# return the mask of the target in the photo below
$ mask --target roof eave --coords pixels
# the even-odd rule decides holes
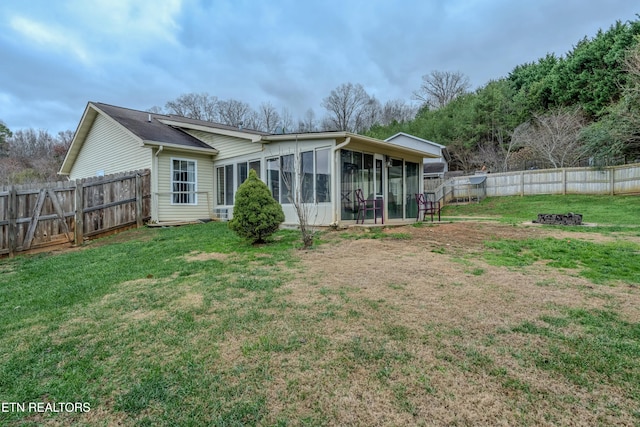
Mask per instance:
[[[209,148],[201,147],[191,147],[159,141],[143,140],[143,146],[148,147],[162,147],[170,149],[175,151],[203,153],[209,155],[216,155],[220,152],[213,147]]]
[[[418,140],[422,141],[423,142],[432,144],[440,148],[446,148],[446,146],[437,143],[423,138],[418,137],[414,135],[408,134],[404,132],[399,132],[390,137],[385,139],[385,141],[389,141],[399,136],[404,136]]]
[[[288,134],[276,135],[271,135],[263,137],[263,142],[278,142],[296,140],[330,139],[345,139],[349,137],[353,143],[356,141],[393,149],[393,150],[406,153],[425,158],[436,158],[441,157],[425,151],[412,149],[386,141],[349,132],[313,132],[311,133]]]
[[[262,135],[245,132],[218,128],[214,126],[201,125],[166,119],[162,119],[158,118],[157,120],[164,124],[184,129],[189,129],[228,136],[249,140],[252,142],[260,142],[264,135]]]
[[[277,142],[295,140],[304,140],[327,139],[334,139],[345,138],[348,136],[355,136],[359,137],[359,135],[348,133],[350,132],[311,132],[307,133],[300,133],[278,134],[263,136],[262,139],[263,142]]]
[[[93,123],[99,112],[91,102],[89,102],[86,107],[75,131],[74,136],[60,168],[58,175],[68,176],[87,135],[89,132]]]

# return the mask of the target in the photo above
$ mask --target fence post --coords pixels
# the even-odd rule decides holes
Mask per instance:
[[[611,166],[609,170],[610,174],[610,195],[612,195],[612,197],[615,193],[615,167],[613,166]]]
[[[17,195],[17,191],[14,185],[12,185],[9,190],[8,203],[8,218],[9,222],[8,227],[8,236],[9,256],[12,257],[14,256],[17,248],[17,202],[18,200]]]
[[[525,190],[525,174],[524,170],[523,170],[520,175],[521,177],[521,187],[520,196],[524,196]]]
[[[563,168],[562,171],[562,194],[565,195],[566,195],[566,189],[567,185],[566,175],[567,173],[566,168]]]
[[[136,206],[136,224],[138,228],[143,226],[143,182],[140,172],[136,172],[135,181]]]
[[[75,181],[75,219],[74,242],[75,245],[83,245],[83,233],[84,225],[83,223],[84,213],[83,180],[79,179]]]

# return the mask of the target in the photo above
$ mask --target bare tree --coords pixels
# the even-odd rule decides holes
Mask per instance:
[[[264,130],[264,123],[258,112],[252,109],[248,109],[250,110],[244,115],[244,119],[242,121],[241,127],[254,130],[258,130],[260,131]]]
[[[469,173],[480,166],[481,168],[481,160],[478,158],[476,148],[469,145],[465,142],[458,140],[448,145],[447,148],[451,156],[450,169],[453,170],[461,170]]]
[[[460,72],[442,71],[435,70],[427,74],[422,76],[422,83],[420,89],[413,93],[413,97],[431,108],[436,109],[443,107],[457,97],[467,92],[470,87],[470,82],[467,76]]]
[[[7,149],[6,156],[0,157],[0,184],[14,184],[35,182],[54,181],[58,178],[57,173],[73,138],[73,131],[59,132],[56,138],[44,130],[26,129],[14,132],[6,141]]]
[[[505,172],[511,169],[513,155],[520,147],[521,141],[510,138],[505,141],[501,139],[498,141],[487,141],[483,143],[479,143],[477,147],[478,151],[477,158],[477,162],[476,166],[481,167],[486,167],[489,171],[498,172]]]
[[[347,83],[341,85],[332,91],[328,97],[324,98],[321,105],[327,110],[328,114],[326,122],[333,130],[350,131],[356,131],[359,124],[358,120],[371,98],[360,84],[353,85],[352,83]]]
[[[146,110],[147,112],[155,114],[164,114],[164,110],[162,107],[155,105]]]
[[[387,101],[382,108],[380,118],[380,124],[385,125],[385,126],[393,123],[394,121],[400,123],[407,122],[415,118],[418,109],[408,104],[403,100],[397,99],[393,100]]]
[[[262,130],[271,133],[275,133],[278,127],[280,120],[280,116],[277,111],[275,107],[269,102],[263,102],[258,109],[258,115],[260,122],[261,126],[255,129]]]
[[[515,146],[529,146],[543,159],[555,168],[567,167],[576,165],[585,156],[585,147],[581,140],[581,133],[586,123],[580,108],[560,109],[552,111],[544,115],[535,114],[531,120],[520,125],[515,129],[512,138]]]
[[[218,101],[217,97],[208,95],[207,93],[189,93],[181,95],[174,100],[166,103],[165,107],[168,112],[176,115],[189,118],[214,122],[218,121]]]
[[[280,121],[278,125],[277,133],[290,133],[293,129],[294,123],[292,114],[287,107],[282,107],[280,114]]]
[[[305,113],[302,119],[298,120],[298,132],[313,132],[317,130],[317,126],[315,118],[315,113],[313,109],[309,108]]]
[[[374,97],[369,97],[368,101],[363,106],[357,113],[356,118],[355,131],[359,133],[363,133],[369,129],[375,124],[379,123],[382,108],[380,102]]]
[[[298,224],[304,249],[310,248],[313,244],[313,239],[316,231],[310,223],[315,212],[317,216],[317,204],[315,203],[313,191],[309,192],[313,187],[313,156],[310,157],[311,162],[304,160],[297,144],[294,153],[290,155],[285,155],[280,157],[282,162],[280,169],[280,174],[283,184],[286,189],[287,199],[293,206],[296,212],[298,219]]]
[[[221,123],[224,124],[236,127],[244,126],[251,111],[251,107],[247,103],[237,100],[232,99],[225,101],[219,101],[217,105],[217,112]]]

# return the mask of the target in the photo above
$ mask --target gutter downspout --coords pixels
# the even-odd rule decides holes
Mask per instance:
[[[339,170],[339,160],[336,156],[337,151],[348,145],[352,141],[350,136],[345,139],[345,141],[337,145],[331,149],[331,154],[333,159],[332,174],[334,178],[333,193],[334,206],[332,214],[332,224],[338,224],[339,220],[339,210],[340,202],[338,196],[339,192],[339,188],[338,186],[340,177],[338,177],[336,171]]]
[[[152,186],[151,190],[152,192],[152,221],[159,221],[159,216],[158,185],[158,176],[159,162],[158,158],[160,153],[164,150],[164,145],[160,145],[157,150],[154,157],[153,162],[152,178],[151,182]]]

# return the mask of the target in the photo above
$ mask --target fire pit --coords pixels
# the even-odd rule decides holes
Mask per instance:
[[[582,225],[582,214],[567,213],[569,214],[538,214],[537,219],[532,222],[534,223],[546,224],[555,225]]]

